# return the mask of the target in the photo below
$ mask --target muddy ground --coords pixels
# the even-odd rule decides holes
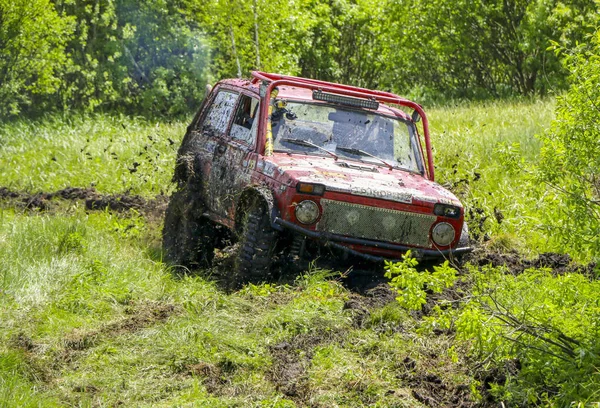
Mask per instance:
[[[26,210],[45,211],[53,211],[60,207],[65,201],[82,202],[87,210],[103,210],[107,209],[119,212],[131,210],[135,210],[153,218],[162,218],[168,203],[168,197],[165,195],[158,195],[151,199],[146,199],[138,195],[134,195],[126,193],[118,194],[102,194],[93,188],[68,187],[54,192],[43,192],[31,193],[12,190],[6,187],[0,187],[0,201],[14,207]]]

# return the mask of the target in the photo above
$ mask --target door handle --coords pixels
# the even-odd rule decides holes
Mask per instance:
[[[222,154],[224,154],[225,153],[227,149],[227,145],[225,144],[219,144],[217,147],[217,153]]]

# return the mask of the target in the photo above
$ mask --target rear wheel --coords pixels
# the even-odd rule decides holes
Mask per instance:
[[[163,233],[163,248],[166,260],[174,265],[194,268],[207,267],[211,265],[214,254],[214,242],[215,238],[214,229],[211,221],[201,216],[201,209],[187,193],[185,189],[173,193],[165,214]]]
[[[268,279],[277,237],[276,232],[271,227],[266,204],[258,198],[253,198],[249,204],[241,220],[238,238],[238,247],[235,262],[235,277],[236,283],[255,282]]]

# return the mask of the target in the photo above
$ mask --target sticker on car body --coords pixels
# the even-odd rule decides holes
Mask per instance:
[[[359,187],[353,186],[350,192],[354,195],[364,196],[382,199],[399,202],[403,203],[412,204],[413,197],[412,194],[403,192],[385,190],[375,189],[368,187]]]

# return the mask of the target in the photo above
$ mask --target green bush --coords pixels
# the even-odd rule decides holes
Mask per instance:
[[[55,94],[60,85],[60,76],[68,60],[65,51],[65,46],[70,37],[73,25],[73,19],[61,16],[55,11],[50,0],[0,0],[0,118],[19,114],[21,111],[40,107],[31,105],[38,104],[37,95]]]
[[[509,363],[521,368],[506,373],[506,380],[489,380],[490,392],[496,399],[518,405],[539,404],[565,406],[575,403],[588,404],[600,400],[600,347],[597,341],[600,330],[600,304],[598,297],[600,282],[575,272],[557,276],[544,269],[529,269],[516,276],[501,268],[486,267],[481,270],[469,266],[456,280],[456,271],[445,264],[431,272],[416,272],[416,260],[405,258],[404,262],[388,265],[388,275],[395,276],[390,284],[400,295],[397,299],[404,308],[419,310],[426,301],[427,294],[438,293],[458,282],[462,283],[447,290],[451,296],[440,296],[422,322],[421,332],[426,333],[434,329],[442,329],[454,333],[456,341],[469,347],[472,356],[479,361],[484,369],[494,367],[502,369]]]
[[[600,121],[600,32],[596,32],[589,46],[581,47],[566,57],[566,65],[570,69],[572,85],[567,94],[558,98],[555,118],[550,130],[541,136],[543,144],[539,169],[539,180],[548,187],[545,198],[552,208],[552,212],[543,214],[548,235],[560,240],[565,246],[565,251],[578,251],[594,258],[600,257],[600,154],[600,129],[598,125]]]

